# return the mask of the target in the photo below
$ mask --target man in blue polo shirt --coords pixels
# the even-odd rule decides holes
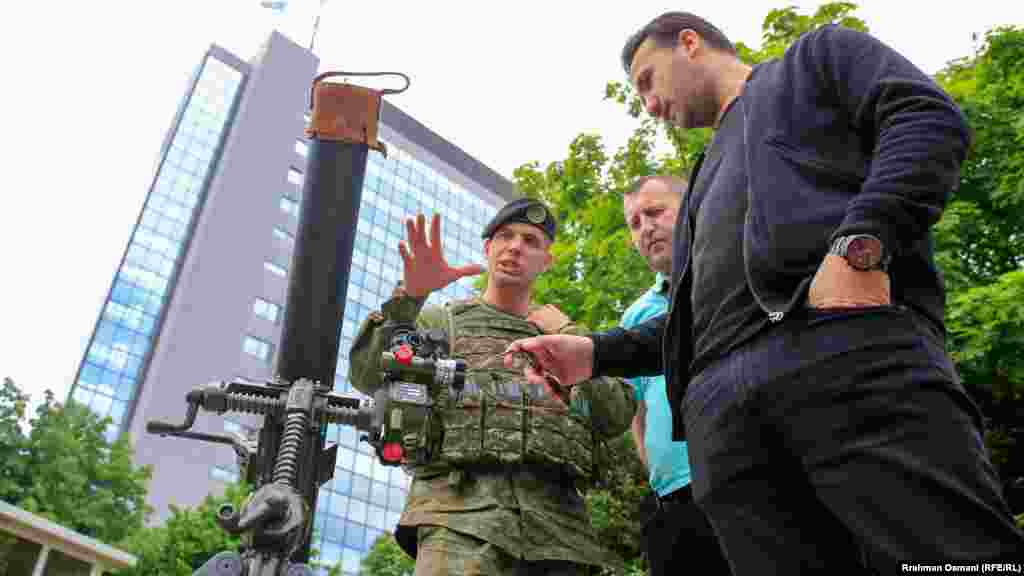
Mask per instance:
[[[672,419],[663,375],[651,377],[639,377],[630,380],[636,391],[638,406],[632,425],[633,438],[641,458],[648,470],[652,491],[642,506],[644,519],[642,544],[652,576],[675,573],[672,568],[686,565],[703,566],[702,574],[731,574],[711,527],[703,513],[693,502],[686,442],[672,442]],[[654,176],[639,179],[624,195],[624,210],[633,245],[657,274],[655,284],[627,309],[622,318],[622,326],[628,328],[666,312],[669,301],[673,246],[673,231],[686,183],[674,177]]]

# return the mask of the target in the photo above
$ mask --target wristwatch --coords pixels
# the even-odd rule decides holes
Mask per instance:
[[[868,234],[856,234],[839,237],[835,240],[828,253],[843,257],[852,268],[862,271],[880,270],[886,271],[892,255],[887,252],[881,240],[875,236]]]

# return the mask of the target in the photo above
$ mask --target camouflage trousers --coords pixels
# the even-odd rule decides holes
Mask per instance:
[[[483,540],[438,526],[419,526],[417,530],[418,549],[414,576],[551,576],[584,576],[590,574],[591,567],[562,560],[523,561],[509,554],[500,548]]]

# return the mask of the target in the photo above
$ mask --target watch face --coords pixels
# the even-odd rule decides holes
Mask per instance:
[[[867,236],[858,236],[851,239],[847,247],[847,251],[846,258],[852,267],[862,270],[869,270],[878,268],[881,261],[882,249],[880,240]]]

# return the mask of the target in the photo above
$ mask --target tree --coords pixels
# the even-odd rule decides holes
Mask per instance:
[[[136,532],[123,542],[123,547],[138,557],[138,564],[133,568],[118,573],[124,576],[189,576],[215,554],[224,550],[238,551],[241,537],[226,533],[215,521],[217,511],[223,504],[230,503],[238,509],[251,490],[243,483],[228,485],[222,495],[209,495],[197,508],[181,508],[170,505],[171,515],[162,525],[145,528]]]
[[[415,561],[404,552],[390,533],[384,533],[375,540],[369,551],[361,562],[360,576],[411,576],[415,570]]]
[[[807,15],[797,13],[794,7],[788,7],[771,10],[763,21],[762,44],[759,50],[755,50],[740,42],[735,43],[741,59],[750,64],[781,57],[787,48],[805,33],[825,25],[834,24],[847,28],[866,32],[868,29],[865,22],[854,15],[858,5],[851,2],[830,2],[821,5],[813,14]]]
[[[628,575],[648,573],[646,564],[641,558],[640,541],[642,525],[638,512],[644,498],[651,490],[648,483],[646,470],[639,458],[631,434],[627,433],[608,443],[606,457],[596,484],[586,492],[585,499],[591,522],[601,543],[626,560],[626,571]]]
[[[1024,364],[1019,353],[1024,343],[1024,194],[1024,71],[1018,64],[1024,59],[1024,27],[998,27],[986,33],[983,46],[971,57],[952,62],[936,76],[938,81],[951,93],[967,117],[973,133],[972,147],[962,169],[961,181],[936,229],[936,259],[945,276],[947,294],[947,344],[966,388],[983,409],[987,422],[986,440],[1014,511],[1024,511],[1024,386]]]
[[[110,418],[101,420],[88,408],[73,402],[66,405],[56,403],[52,392],[46,390],[45,401],[36,408],[36,416],[29,423],[29,433],[24,433],[23,421],[28,397],[7,377],[0,396],[0,454],[4,459],[3,472],[0,476],[0,498],[78,532],[110,544],[116,544],[141,527],[150,510],[145,503],[146,485],[151,474],[148,467],[135,467],[132,463],[132,450],[125,435],[110,445],[104,436]]]
[[[25,450],[25,439],[20,425],[24,419],[30,397],[21,392],[10,378],[4,378],[2,388],[0,388],[0,461],[4,462],[4,466],[0,469],[0,499],[10,503],[16,503],[21,501],[31,482],[27,475],[27,461],[22,455]]]

